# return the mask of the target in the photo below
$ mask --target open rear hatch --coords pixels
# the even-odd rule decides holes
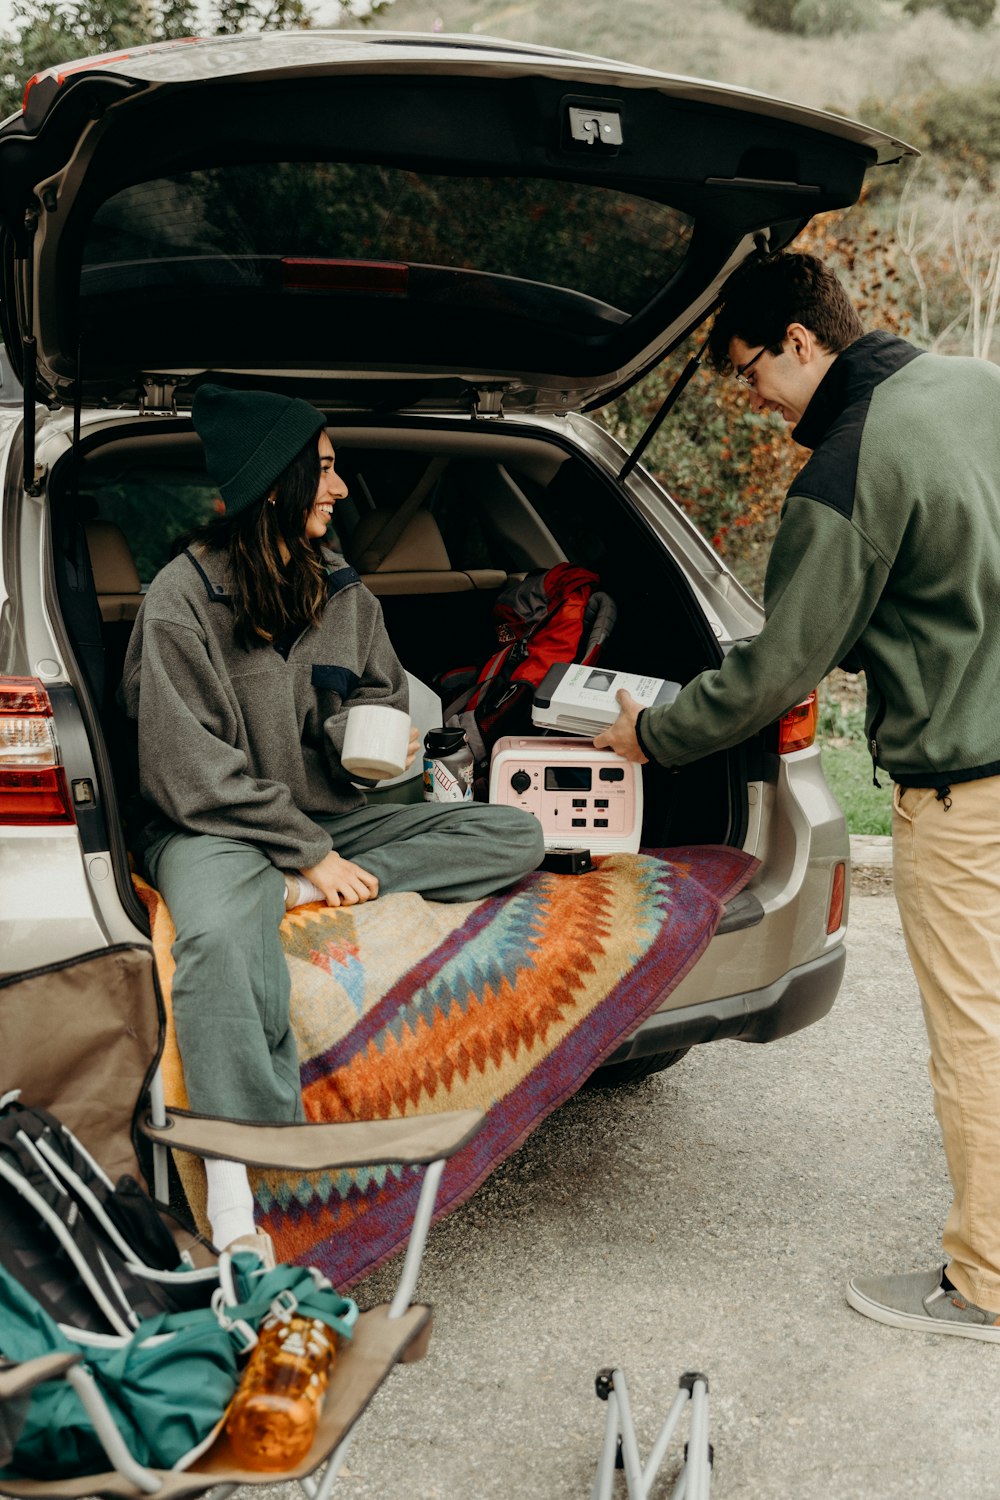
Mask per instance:
[[[813,214],[855,201],[867,168],[906,156],[910,147],[863,125],[744,91],[588,58],[484,40],[312,32],[178,42],[66,65],[31,81],[24,111],[0,129],[4,337],[22,376],[45,400],[130,401],[148,384],[160,400],[206,371],[294,384],[299,393],[330,409],[581,409],[605,403],[648,370],[710,309],[728,272],[758,243],[783,246]]]

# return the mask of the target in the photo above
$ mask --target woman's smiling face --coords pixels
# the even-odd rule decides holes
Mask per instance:
[[[317,540],[325,536],[331,520],[333,508],[337,501],[346,497],[348,493],[347,486],[337,473],[335,466],[335,453],[330,439],[326,431],[321,431],[318,440],[320,467],[320,478],[312,505],[306,516],[305,535],[308,540]]]

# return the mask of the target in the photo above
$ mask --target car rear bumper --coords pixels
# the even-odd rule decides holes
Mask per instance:
[[[673,1010],[655,1012],[623,1045],[604,1061],[613,1064],[697,1044],[727,1038],[760,1043],[778,1040],[819,1020],[830,1011],[840,987],[846,962],[846,947],[841,943],[819,957],[787,973],[763,989],[736,994]]]

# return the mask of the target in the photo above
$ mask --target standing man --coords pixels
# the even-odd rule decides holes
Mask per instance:
[[[765,626],[754,640],[734,647],[720,667],[697,676],[669,707],[643,710],[623,691],[619,720],[593,742],[637,760],[677,766],[746,739],[792,707],[849,654],[867,680],[867,732],[874,763],[893,779],[893,880],[909,954],[919,984],[930,1044],[929,1066],[954,1196],[943,1237],[947,1268],[852,1279],[846,1297],[856,1310],[889,1326],[1000,1341],[1000,369],[985,361],[929,354],[884,331],[866,334],[837,277],[812,255],[778,254],[753,262],[732,288],[713,325],[709,352],[714,368],[747,386],[753,411],[778,411],[812,455],[789,488],[765,577]]]

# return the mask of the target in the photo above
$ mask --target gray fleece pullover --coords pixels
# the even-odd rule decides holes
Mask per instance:
[[[257,844],[281,870],[314,866],[331,850],[332,840],[311,815],[331,816],[363,806],[365,799],[340,766],[348,706],[375,702],[407,710],[408,690],[405,674],[388,640],[379,603],[340,556],[324,548],[328,596],[320,624],[303,629],[285,658],[268,643],[244,648],[235,641],[226,555],[200,546],[178,556],[154,578],[137,617],[124,668],[122,695],[127,714],[138,721],[140,787],[143,797],[169,821],[190,832],[218,835]]]

